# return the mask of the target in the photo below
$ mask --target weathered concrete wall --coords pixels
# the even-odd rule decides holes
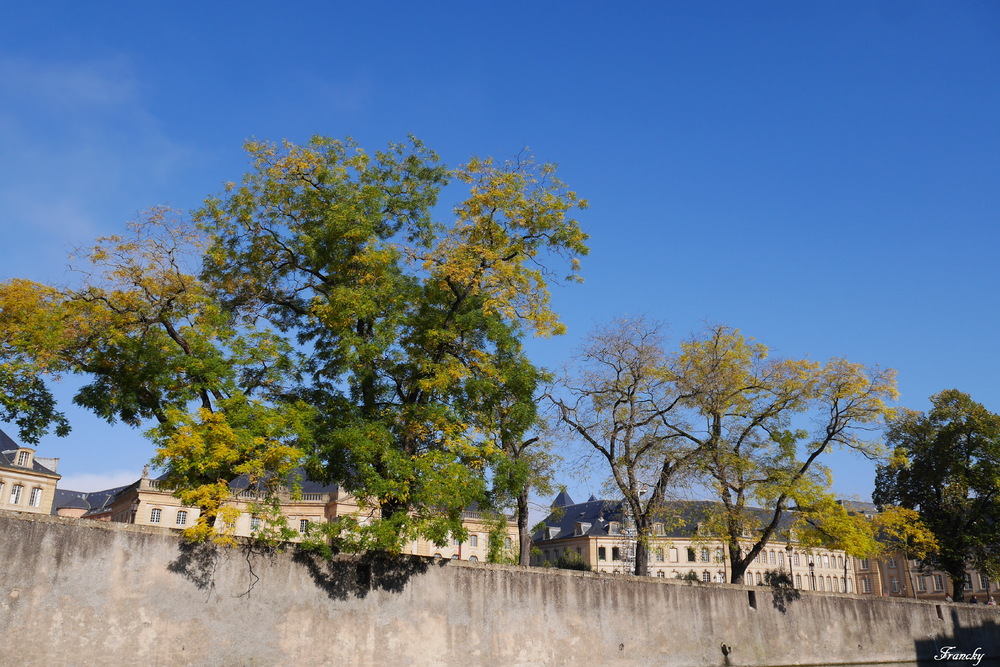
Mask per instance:
[[[0,512],[0,634],[3,638],[0,663],[24,665],[147,665],[522,664],[600,663],[682,665],[783,665],[902,661],[933,657],[943,645],[1000,658],[1000,611],[993,608],[805,593],[798,600],[776,600],[769,589],[680,582],[413,559],[324,562],[287,554],[268,556],[188,547],[166,530]]]

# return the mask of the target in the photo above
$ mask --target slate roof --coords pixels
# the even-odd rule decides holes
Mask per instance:
[[[4,468],[16,470],[30,470],[41,474],[58,476],[55,471],[43,465],[39,462],[37,457],[32,457],[32,465],[29,467],[19,466],[15,465],[17,451],[21,447],[0,428],[0,468]]]
[[[544,521],[544,527],[531,537],[536,543],[582,536],[608,536],[611,522],[618,522],[624,531],[625,525],[624,500],[597,500],[592,496],[587,502],[564,505],[558,505],[559,499],[565,496],[561,492],[553,503],[553,511]],[[688,538],[696,535],[699,525],[720,509],[721,502],[713,501],[668,501],[654,518],[654,522],[663,523],[665,531],[663,537]],[[770,513],[760,508],[749,508],[765,517],[770,518]],[[781,522],[781,526],[789,526],[791,518],[787,512]],[[582,534],[576,535],[577,524],[581,524]]]
[[[60,508],[75,508],[87,510],[84,516],[103,513],[108,510],[116,497],[124,491],[135,486],[135,482],[133,484],[95,492],[81,492],[56,488],[51,512],[54,516]]]

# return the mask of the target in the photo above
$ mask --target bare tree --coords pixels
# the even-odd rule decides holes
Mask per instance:
[[[660,511],[669,488],[700,453],[699,447],[679,434],[676,416],[671,415],[687,397],[676,393],[663,347],[662,325],[642,318],[617,319],[592,332],[574,359],[574,372],[561,379],[558,395],[549,391],[548,398],[555,407],[558,421],[567,429],[590,446],[606,460],[616,487],[621,493],[636,530],[635,575],[647,575],[649,546],[655,516]]]

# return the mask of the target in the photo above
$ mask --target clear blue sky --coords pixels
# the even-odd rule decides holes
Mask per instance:
[[[708,322],[737,326],[781,356],[848,359],[898,369],[903,405],[923,410],[931,393],[955,386],[1000,412],[997,297],[1000,194],[1000,5],[993,2],[888,2],[605,2],[157,3],[4,3],[0,18],[0,279],[18,276],[61,283],[68,249],[115,230],[142,210],[161,203],[190,210],[246,170],[241,142],[250,137],[304,141],[312,135],[351,136],[372,149],[414,133],[454,166],[474,154],[509,158],[528,146],[540,160],[559,162],[561,176],[592,203],[580,220],[592,237],[582,285],[556,289],[556,305],[569,327],[568,336],[531,345],[539,363],[559,365],[594,323],[639,312],[666,321],[679,339]],[[59,457],[68,487],[88,490],[135,478],[152,451],[139,432],[72,412],[75,430],[67,439],[45,438],[38,454]],[[840,456],[834,460],[838,492],[867,497],[874,481],[872,465]],[[598,491],[596,484],[569,483],[574,496]]]

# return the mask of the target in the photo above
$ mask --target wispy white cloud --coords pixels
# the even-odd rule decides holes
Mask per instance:
[[[90,242],[94,237],[115,231],[136,212],[163,202],[159,195],[193,152],[168,137],[144,96],[141,81],[127,59],[120,58],[80,62],[46,62],[0,55],[0,228],[5,232],[6,244],[0,250],[0,278],[21,275],[49,280],[54,266],[61,270],[67,249]],[[49,273],[38,276],[43,266]]]
[[[58,488],[83,492],[93,492],[130,484],[139,479],[142,474],[137,471],[113,471],[105,473],[78,473],[65,475],[59,480]]]

